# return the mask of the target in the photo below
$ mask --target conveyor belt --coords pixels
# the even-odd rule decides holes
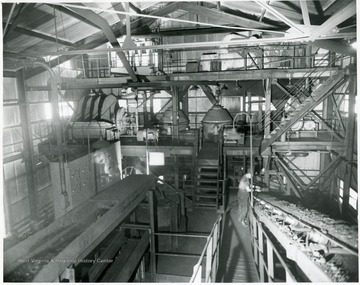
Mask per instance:
[[[41,230],[32,236],[4,252],[4,281],[22,281],[51,282],[57,280],[58,276],[70,265],[77,262],[76,260],[83,259],[142,201],[145,197],[147,192],[154,184],[156,177],[152,176],[138,175],[133,175],[111,186],[73,210],[56,220],[47,227]]]
[[[265,195],[261,195],[261,198],[255,196],[255,212],[258,220],[273,234],[276,239],[285,249],[287,258],[293,260],[310,280],[314,282],[340,282],[349,281],[353,282],[358,281],[358,268],[357,233],[356,226],[351,227],[343,222],[336,221],[317,212],[302,208],[290,203]],[[326,224],[320,220],[326,218]]]

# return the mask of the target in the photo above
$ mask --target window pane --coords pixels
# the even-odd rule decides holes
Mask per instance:
[[[31,104],[29,105],[30,113],[30,118],[31,122],[34,122],[42,120],[47,120],[51,119],[51,104],[49,103],[40,103],[36,104]]]
[[[3,99],[7,100],[16,99],[18,98],[18,94],[17,96],[18,90],[17,92],[16,78],[10,78],[4,77],[3,80]]]
[[[355,199],[351,197],[350,196],[349,201],[350,206],[351,206],[355,209],[357,209],[357,199]]]
[[[19,107],[17,106],[3,106],[3,127],[15,126],[20,124],[20,116]]]
[[[64,117],[64,118],[72,116],[74,111],[74,102],[70,101],[68,103],[66,102],[60,102],[59,107],[59,109],[60,117]]]
[[[357,199],[358,198],[358,194],[357,193],[354,189],[350,188],[349,193],[350,197],[355,198],[353,199]]]

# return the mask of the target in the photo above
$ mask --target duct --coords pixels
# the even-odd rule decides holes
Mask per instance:
[[[56,143],[58,148],[60,148],[62,144],[62,133],[59,115],[59,109],[58,92],[57,88],[58,84],[57,76],[51,67],[46,64],[42,62],[34,62],[30,64],[33,66],[38,66],[42,67],[47,70],[50,74],[51,78],[51,86],[50,99],[52,108],[53,122],[53,126],[55,131]],[[58,156],[59,162],[59,166],[61,194],[64,196],[65,209],[69,207],[70,205],[69,199],[66,187],[65,173],[64,162],[64,158],[63,154]]]

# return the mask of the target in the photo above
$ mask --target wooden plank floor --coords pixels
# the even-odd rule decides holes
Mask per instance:
[[[257,271],[255,267],[252,252],[249,229],[241,225],[237,218],[237,211],[236,190],[232,189],[230,193],[229,202],[231,208],[226,217],[224,233],[219,262],[219,268],[217,276],[217,282],[244,283],[259,282]]]

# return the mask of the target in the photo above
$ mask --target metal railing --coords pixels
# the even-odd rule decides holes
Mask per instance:
[[[287,94],[285,94],[280,98],[275,106],[278,110],[273,113],[270,110],[266,111],[262,119],[258,122],[258,126],[260,126],[258,134],[270,125],[266,123],[266,118],[271,117],[270,123],[275,121],[283,112],[282,108],[278,109],[284,102],[284,101],[288,101],[287,106],[293,109],[296,108],[296,104],[303,102],[307,97],[311,96],[311,91],[309,87],[316,84],[317,80],[319,80],[325,72],[327,72],[338,61],[342,59],[342,55],[334,56],[331,61],[329,61],[330,53],[327,53],[321,58],[317,64],[315,69],[310,70],[300,79],[299,79],[295,85],[288,89],[288,93],[291,94],[291,103]]]
[[[211,232],[207,238],[206,244],[199,259],[199,260],[193,268],[193,273],[189,282],[190,283],[202,283],[203,280],[207,283],[211,282],[212,283],[216,281],[216,276],[219,264],[219,259],[221,240],[221,231],[223,220],[223,215],[221,214],[217,219],[213,227]],[[203,263],[205,260],[205,275],[203,279],[203,275]]]

